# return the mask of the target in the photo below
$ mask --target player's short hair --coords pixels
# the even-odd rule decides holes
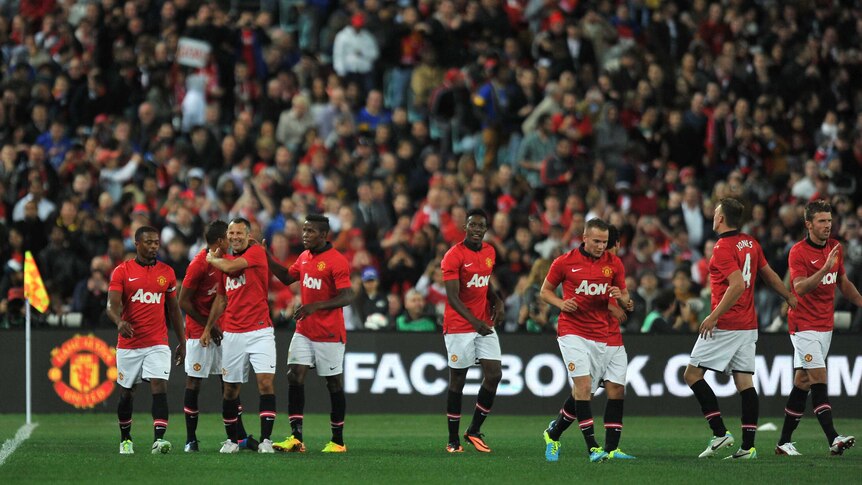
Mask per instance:
[[[741,227],[744,213],[744,206],[742,202],[737,199],[728,197],[728,198],[721,199],[720,203],[722,214],[724,215],[727,226],[734,229],[737,229]]]
[[[205,239],[208,244],[214,244],[220,239],[226,238],[228,225],[227,223],[221,220],[215,220],[208,224],[205,233]]]
[[[805,206],[804,213],[804,217],[805,221],[812,222],[816,214],[821,212],[832,213],[832,208],[830,203],[822,199],[818,199],[810,202]]]
[[[608,235],[607,248],[611,249],[615,247],[619,243],[620,237],[620,232],[616,226],[612,224],[608,224]]]
[[[230,221],[230,224],[241,224],[245,225],[248,232],[252,231],[251,230],[251,226],[250,222],[246,219],[242,217],[236,217]]]
[[[604,232],[607,231],[609,232],[609,224],[603,220],[599,218],[593,218],[586,222],[584,229],[584,234],[586,234],[592,227]]]
[[[308,214],[306,217],[306,222],[311,222],[317,224],[323,232],[330,232],[330,225],[328,217],[321,214]]]
[[[134,237],[135,242],[140,242],[144,234],[151,233],[159,234],[159,231],[155,228],[151,226],[140,226],[136,231]]]
[[[483,209],[479,208],[474,208],[467,211],[466,215],[466,219],[470,219],[468,218],[475,216],[479,216],[483,218],[487,222],[485,223],[489,222],[489,218],[487,214]]]

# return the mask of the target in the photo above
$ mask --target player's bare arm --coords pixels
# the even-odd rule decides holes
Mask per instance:
[[[480,335],[485,336],[493,333],[493,329],[484,322],[475,317],[470,311],[460,298],[460,282],[456,279],[444,281],[448,301],[452,309],[468,321]]]
[[[217,294],[212,304],[206,325],[200,339],[201,345],[205,347],[212,341],[215,341],[218,345],[220,342],[220,337],[216,340],[212,334],[213,330],[216,325],[216,323],[223,313],[226,307],[226,297],[222,294]]]
[[[249,267],[249,263],[245,258],[241,257],[229,260],[224,258],[220,249],[213,251],[209,251],[206,258],[207,262],[219,270],[225,273],[234,273]]]
[[[620,323],[627,321],[627,312],[622,308],[618,305],[612,303],[608,305],[608,309],[612,317],[616,319]]]
[[[840,276],[838,284],[841,291],[845,298],[855,305],[862,307],[862,295],[851,281],[847,278],[846,274]]]
[[[121,315],[123,306],[121,293],[117,291],[109,291],[106,313],[111,321],[117,326],[118,332],[120,335],[126,338],[130,338],[134,336],[134,330],[131,323],[122,319]]]
[[[198,312],[194,307],[191,300],[196,291],[196,287],[185,286],[180,289],[178,302],[180,309],[197,322],[205,325],[207,318]]]
[[[745,284],[740,270],[736,270],[727,277],[729,286],[721,300],[715,308],[702,322],[699,333],[702,338],[712,337],[714,328],[717,324],[718,318],[729,310],[734,305],[745,290]]]
[[[552,286],[545,278],[545,280],[540,291],[540,298],[545,302],[558,308],[563,312],[572,313],[578,309],[577,301],[573,298],[568,300],[564,300],[556,295],[555,291],[556,287]]]
[[[500,324],[505,320],[505,304],[498,290],[489,282],[488,294],[488,298],[491,304],[493,315],[492,317],[496,326]]]
[[[184,331],[184,326],[180,309],[175,292],[166,293],[168,311],[167,316],[177,338],[179,343],[175,352],[175,362],[177,366],[181,365],[185,357],[186,349],[186,341]]]
[[[351,303],[355,297],[352,288],[344,288],[339,290],[338,294],[333,298],[328,300],[301,305],[296,310],[294,313],[294,320],[300,320],[313,313],[319,310],[329,310],[344,307]]]
[[[837,244],[830,252],[823,266],[818,271],[807,277],[799,277],[794,279],[792,283],[796,292],[800,297],[805,295],[816,289],[824,276],[834,268],[840,254],[840,244]]]
[[[615,286],[611,286],[609,289],[609,296],[616,299],[620,307],[624,308],[627,311],[632,311],[634,307],[634,302],[630,297],[627,289],[623,290]]]
[[[796,297],[789,291],[784,282],[767,263],[759,272],[759,274],[763,280],[765,282],[785,300],[791,308],[795,309],[798,302]]]
[[[287,268],[274,259],[264,239],[262,245],[268,260],[268,266],[271,273],[285,285],[290,285],[298,280],[291,277]]]

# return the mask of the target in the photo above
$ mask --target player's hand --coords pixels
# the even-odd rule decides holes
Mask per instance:
[[[609,311],[612,317],[616,319],[621,323],[627,320],[627,315],[626,311],[622,308],[616,305],[609,305]]]
[[[561,309],[562,312],[573,313],[578,309],[578,305],[575,299],[573,298],[568,300],[564,300]]]
[[[474,327],[477,333],[482,336],[486,336],[493,333],[493,328],[489,326],[484,322],[479,322],[479,324],[473,324]]]
[[[634,309],[635,304],[634,303],[633,299],[629,298],[629,299],[623,306],[626,312],[632,312]]]
[[[711,315],[708,315],[703,321],[700,327],[699,331],[700,337],[705,339],[713,337],[713,331],[717,323],[717,319]]]
[[[209,344],[211,340],[211,335],[210,333],[204,332],[199,339],[202,347],[207,347]]]
[[[211,250],[207,252],[206,261],[209,263],[216,259],[219,259],[223,257],[223,254],[220,247],[214,251]]]
[[[125,320],[121,320],[117,327],[120,335],[126,338],[130,338],[134,336],[134,330],[131,323]]]
[[[209,336],[210,334],[210,340],[220,347],[221,342],[223,338],[223,334],[219,327],[215,326],[210,330]]]
[[[186,353],[186,343],[184,339],[177,345],[175,352],[175,366],[179,366],[183,364]]]
[[[622,294],[620,288],[616,286],[610,286],[609,289],[609,297],[617,299],[621,298]]]
[[[789,307],[795,309],[796,309],[798,304],[798,300],[796,296],[791,294],[789,298],[786,301]]]
[[[837,244],[830,252],[824,265],[829,271],[834,267],[837,262],[838,257],[841,245]]]
[[[504,321],[505,317],[505,309],[503,304],[494,307],[494,311],[493,320],[495,325],[499,325]]]
[[[299,305],[295,311],[293,316],[294,320],[299,321],[303,319],[317,310],[317,306],[313,303],[303,305]]]

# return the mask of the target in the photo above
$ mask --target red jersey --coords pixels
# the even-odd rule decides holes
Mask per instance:
[[[493,327],[494,323],[488,307],[488,292],[491,274],[495,266],[496,252],[490,244],[483,242],[480,251],[470,250],[463,241],[449,249],[443,258],[441,264],[444,282],[454,280],[459,280],[459,297],[470,312],[478,319]],[[444,334],[455,333],[468,333],[477,331],[470,323],[450,306],[447,297],[444,314]]]
[[[619,320],[608,311],[608,333],[606,341],[607,346],[611,346],[616,347],[624,345]],[[609,304],[615,306],[619,306],[616,299],[609,299]]]
[[[120,292],[123,306],[121,318],[131,323],[135,336],[128,338],[118,334],[117,348],[126,349],[134,349],[150,347],[157,345],[168,345],[168,338],[166,318],[166,302],[168,294],[176,291],[176,277],[172,268],[166,264],[158,261],[151,265],[144,266],[133,259],[122,263],[113,271],[108,290]]]
[[[598,342],[605,342],[608,337],[608,322],[609,286],[616,286],[623,290],[625,289],[625,272],[622,262],[618,257],[608,252],[603,253],[601,257],[595,258],[588,254],[582,246],[557,257],[552,264],[546,279],[553,288],[563,283],[563,300],[575,298],[578,306],[577,311],[573,313],[561,312],[558,323],[558,336],[575,335]]]
[[[824,246],[816,246],[810,239],[806,238],[793,246],[789,254],[789,264],[791,287],[792,292],[798,299],[797,309],[788,309],[788,322],[789,332],[793,334],[798,331],[818,331],[825,332],[833,330],[834,320],[834,305],[835,289],[840,277],[845,274],[843,258],[843,248],[838,250],[838,259],[831,272],[825,274],[814,290],[803,296],[797,294],[792,283],[796,278],[807,278],[823,267],[831,250],[840,243],[834,239],[829,239]]]
[[[243,333],[253,331],[272,326],[268,302],[268,289],[269,273],[268,262],[265,252],[261,246],[254,244],[246,249],[242,254],[231,256],[224,256],[228,259],[244,258],[249,265],[244,269],[233,273],[222,273],[222,283],[218,288],[218,294],[226,295],[227,304],[220,321],[222,330],[226,332],[237,333]]]
[[[753,330],[758,328],[756,313],[754,307],[754,286],[758,270],[767,264],[761,248],[757,240],[747,234],[736,231],[730,231],[720,235],[714,247],[714,251],[709,264],[709,273],[711,289],[711,308],[715,309],[729,287],[728,276],[738,269],[741,273],[744,283],[744,290],[736,302],[729,310],[719,317],[716,328],[724,330]]]
[[[344,256],[328,243],[321,252],[315,253],[309,250],[303,251],[289,269],[290,276],[300,282],[302,305],[330,300],[336,297],[341,289],[351,288],[349,263]],[[346,331],[342,307],[328,310],[319,310],[298,321],[296,332],[315,342],[337,342],[346,343]]]
[[[222,272],[205,261],[208,250],[205,248],[195,256],[189,265],[182,283],[183,291],[193,288],[195,293],[191,296],[191,303],[194,309],[204,317],[208,316],[222,279]],[[188,313],[185,318],[185,334],[187,339],[200,339],[207,321],[197,322]]]

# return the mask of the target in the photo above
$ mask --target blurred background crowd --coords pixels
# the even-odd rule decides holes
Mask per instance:
[[[447,249],[464,238],[465,211],[479,206],[491,215],[487,241],[498,250],[494,283],[507,300],[506,332],[554,332],[557,314],[536,296],[553,257],[578,246],[585,221],[598,216],[621,228],[621,253],[637,309],[623,325],[629,333],[693,332],[709,308],[707,263],[715,237],[710,224],[716,202],[727,195],[743,198],[750,214],[743,230],[758,238],[772,267],[783,277],[790,245],[804,237],[802,206],[817,197],[833,202],[833,235],[843,242],[848,276],[858,287],[862,276],[862,194],[856,187],[862,168],[862,3],[852,0],[779,1],[775,0],[261,0],[0,0],[0,259],[4,264],[0,290],[0,327],[22,326],[22,254],[29,249],[36,257],[51,298],[51,308],[39,325],[109,327],[104,311],[110,271],[134,251],[132,236],[139,225],[153,225],[161,231],[162,258],[182,278],[190,258],[203,247],[203,226],[209,221],[242,216],[252,221],[254,238],[266,241],[277,259],[289,265],[301,251],[301,225],[307,213],[323,213],[331,219],[333,245],[349,259],[358,300],[345,311],[350,330],[439,331],[445,295],[438,263]],[[762,331],[782,331],[785,311],[775,294],[759,288],[756,303]],[[276,325],[288,326],[298,293],[273,279],[270,302]],[[838,328],[859,331],[862,317],[837,300]]]

